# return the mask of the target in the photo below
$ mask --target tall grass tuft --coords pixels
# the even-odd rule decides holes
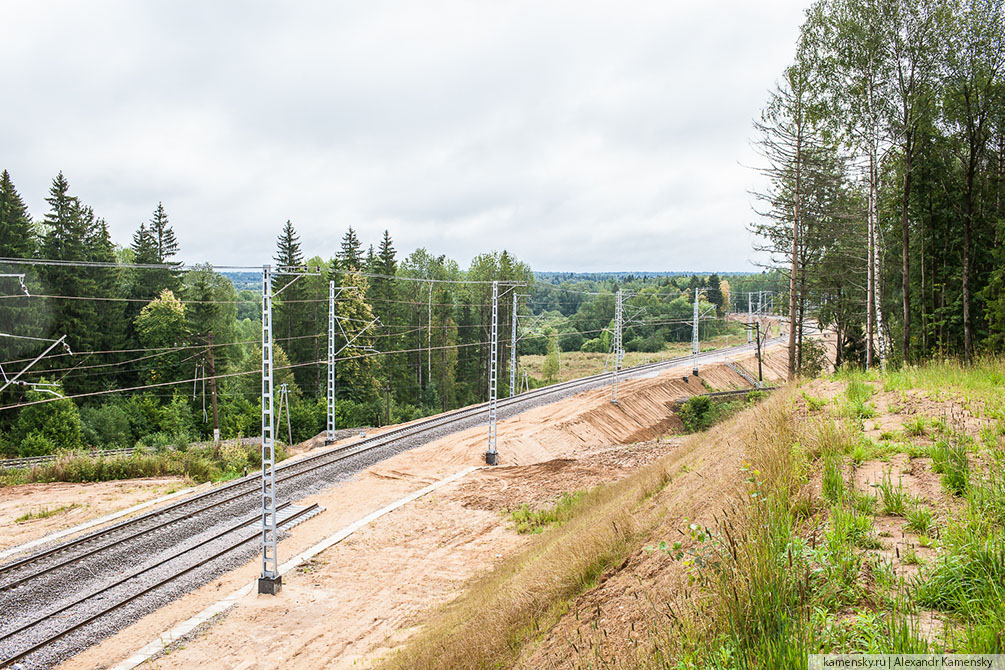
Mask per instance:
[[[933,462],[933,471],[942,474],[942,483],[946,489],[957,495],[964,495],[967,491],[969,480],[969,462],[967,444],[966,440],[954,435],[948,440],[939,440],[931,451]]]
[[[843,460],[839,454],[829,450],[824,456],[824,467],[822,479],[822,493],[825,500],[832,504],[837,503],[843,500],[845,495],[845,485],[843,467]]]
[[[901,481],[898,481],[897,486],[893,486],[889,472],[888,472],[878,486],[882,503],[882,510],[884,514],[896,516],[905,516],[909,508],[910,498],[904,489]]]

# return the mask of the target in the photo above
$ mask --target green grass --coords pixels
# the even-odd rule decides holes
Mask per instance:
[[[926,435],[928,423],[927,417],[923,415],[915,415],[914,417],[904,422],[904,430],[907,435],[912,436],[921,436]]]
[[[906,565],[919,565],[923,562],[918,555],[914,546],[909,544],[906,549],[902,552],[901,559],[902,563]]]
[[[906,516],[908,522],[906,527],[910,530],[926,536],[934,526],[934,520],[931,510],[925,506],[918,506],[908,510]]]
[[[581,500],[584,494],[581,490],[573,493],[563,493],[553,507],[536,510],[531,509],[526,503],[518,508],[509,512],[511,518],[518,533],[522,534],[539,533],[551,526],[561,523],[571,517],[576,504]]]
[[[845,391],[845,401],[840,413],[853,419],[862,420],[872,418],[876,416],[876,411],[872,404],[868,402],[874,392],[873,388],[862,380],[853,378],[849,381]]]
[[[966,494],[969,482],[969,460],[966,440],[957,436],[949,440],[938,440],[930,452],[933,459],[933,471],[942,475],[942,481],[944,488],[959,496]]]
[[[889,473],[888,472],[881,482],[877,485],[882,503],[882,510],[883,514],[896,516],[905,516],[909,508],[910,503],[910,499],[902,485],[902,481],[898,481],[897,487],[893,486]]]
[[[864,549],[875,549],[880,547],[880,543],[875,537],[872,517],[866,514],[861,514],[853,510],[847,510],[839,506],[834,506],[831,511],[831,526],[826,540],[829,550],[836,553],[840,551],[839,545],[850,545]]]
[[[240,476],[245,466],[251,470],[261,467],[260,446],[221,445],[223,446],[191,447],[183,451],[163,449],[150,452],[140,449],[130,454],[98,456],[77,452],[60,453],[54,461],[30,468],[0,470],[0,486],[52,482],[92,482],[163,476],[179,476],[196,482],[219,481]],[[276,461],[284,460],[286,456],[284,449],[276,445]]]
[[[31,511],[16,518],[14,523],[22,523],[52,517],[64,513],[82,506],[75,503],[70,505],[64,505],[54,508],[42,507]]]
[[[802,396],[809,410],[814,412],[822,410],[827,404],[827,398],[817,398],[809,395],[803,390]]]
[[[825,500],[833,504],[843,500],[845,495],[845,485],[843,467],[843,460],[839,454],[833,451],[830,451],[824,454],[824,467],[822,481],[822,493]]]

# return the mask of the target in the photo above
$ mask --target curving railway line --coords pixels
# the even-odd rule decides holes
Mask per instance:
[[[0,566],[0,667],[50,667],[123,628],[152,611],[251,559],[258,551],[260,508],[260,477],[252,474],[180,501],[48,547]],[[482,423],[489,406],[484,402],[414,422],[297,460],[276,465],[276,481],[281,500],[277,520],[283,530],[321,511],[316,505],[305,509],[292,503],[344,480],[371,465],[400,452]],[[609,383],[611,372],[607,372],[538,389],[498,401],[499,419]],[[690,355],[622,370],[622,378],[629,379],[691,362]],[[745,344],[698,354],[701,361],[708,362],[753,348]],[[782,341],[775,337],[768,345]]]

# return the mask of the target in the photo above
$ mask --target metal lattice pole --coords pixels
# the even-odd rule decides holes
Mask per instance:
[[[258,593],[277,594],[281,588],[281,577],[278,572],[276,512],[276,498],[273,399],[273,343],[272,320],[272,273],[269,265],[264,265],[262,275],[262,396],[261,400],[262,438],[261,458],[262,466],[262,572],[258,582]]]
[[[698,377],[698,365],[697,361],[699,350],[699,290],[695,288],[694,293],[693,316],[692,351],[692,374]]]
[[[492,307],[491,340],[489,379],[489,426],[488,445],[486,453],[486,463],[490,465],[497,465],[498,457],[496,444],[497,438],[497,410],[498,356],[498,281],[492,281]]]
[[[432,296],[433,282],[430,280],[428,296],[427,333],[427,383],[431,383],[431,344],[432,322]]]
[[[611,403],[618,405],[618,389],[619,377],[622,367],[623,355],[624,353],[622,343],[623,315],[623,302],[622,291],[619,289],[616,295],[615,320],[615,324],[613,348],[614,358],[613,365],[612,390]]]
[[[329,288],[328,348],[327,385],[327,417],[326,444],[334,443],[336,426],[335,421],[335,303],[335,282],[330,280]]]
[[[752,314],[752,292],[748,292],[748,317],[747,322],[750,323],[753,321]],[[752,343],[753,332],[749,329],[747,329],[747,336],[748,344]]]
[[[514,397],[516,390],[517,351],[517,318],[518,296],[514,290],[512,312],[511,341],[510,372],[510,378],[509,393],[510,397]]]

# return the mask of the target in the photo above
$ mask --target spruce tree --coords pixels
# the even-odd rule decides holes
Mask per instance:
[[[278,266],[299,266],[303,265],[303,256],[299,236],[296,232],[290,220],[287,220],[280,235],[277,240],[277,250],[276,254],[273,258]]]
[[[385,327],[382,329],[384,337],[381,346],[386,352],[402,348],[401,337],[396,335],[390,326],[400,321],[401,305],[395,302],[396,294],[395,281],[386,277],[394,277],[397,271],[396,251],[389,232],[385,230],[377,251],[372,267],[369,268],[372,274],[379,275],[371,279],[369,297],[375,314],[379,316]],[[394,382],[395,371],[403,371],[406,365],[405,354],[389,354],[381,358],[381,364],[384,368],[381,373],[382,383],[390,385],[397,395],[399,385]]]
[[[362,255],[361,251],[362,245],[354,229],[350,226],[344,235],[341,242],[340,250],[337,254],[339,269],[345,272],[359,272],[362,268]]]
[[[127,336],[126,327],[123,318],[124,313],[123,304],[119,302],[106,302],[96,312],[96,330],[93,334],[95,344],[103,349],[108,350],[120,348]],[[115,249],[107,224],[104,219],[95,217],[93,210],[89,207],[82,207],[80,215],[87,224],[87,261],[112,265],[116,262]],[[91,284],[87,287],[96,297],[115,297],[119,283],[119,269],[114,267],[95,267],[86,269]]]
[[[157,243],[151,231],[145,223],[141,223],[139,228],[133,235],[133,240],[131,246],[134,256],[133,260],[135,264],[157,264],[159,260]]]
[[[150,222],[150,233],[156,243],[157,253],[157,264],[169,263],[171,258],[178,253],[179,247],[174,233],[169,223],[168,217],[161,201],[157,206],[154,211],[153,217]]]
[[[44,235],[42,242],[42,253],[45,258],[66,261],[88,261],[87,234],[88,223],[81,215],[81,209],[77,198],[69,194],[69,184],[61,171],[53,180],[46,200],[50,208],[43,221]],[[93,326],[96,313],[93,302],[76,299],[54,299],[51,305],[52,320],[51,331],[55,338],[66,334],[68,343],[74,351],[85,351],[91,348],[92,339],[89,335]],[[44,266],[43,275],[46,293],[57,296],[87,297],[89,293],[87,289],[88,278],[81,268],[62,266]],[[68,391],[75,391],[71,384],[67,384]]]
[[[0,257],[17,258],[25,258],[34,256],[37,251],[37,236],[26,205],[15,187],[7,170],[0,173]]]
[[[273,304],[274,318],[274,336],[287,352],[293,363],[302,362],[303,346],[297,346],[293,343],[302,344],[300,340],[291,340],[305,333],[310,324],[306,315],[307,303],[298,302],[304,299],[304,278],[286,274],[273,276],[272,288],[275,295],[282,291]],[[277,251],[273,258],[278,267],[298,267],[303,265],[303,256],[299,238],[290,220],[287,220],[277,240]]]
[[[0,175],[0,257],[13,258],[30,258],[38,255],[38,241],[36,232],[26,205],[14,185],[8,172],[4,170]],[[41,298],[16,298],[0,301],[0,322],[14,334],[35,337],[46,337],[44,316],[46,310]],[[0,338],[0,360],[10,360],[30,351],[38,344],[27,340],[10,338]],[[0,274],[25,274],[26,285],[35,293],[41,293],[35,270],[28,266],[0,263]],[[16,279],[2,279],[0,283],[0,295],[19,295],[21,289]]]

